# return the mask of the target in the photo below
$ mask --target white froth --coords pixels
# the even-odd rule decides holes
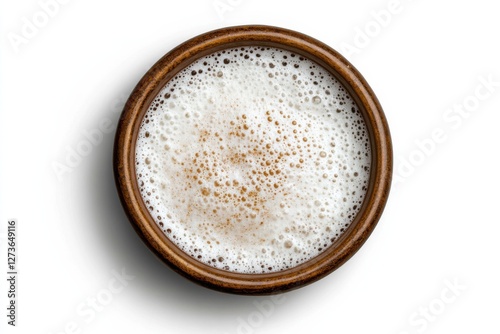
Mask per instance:
[[[141,124],[136,150],[136,168],[141,194],[151,215],[170,240],[196,259],[213,267],[240,273],[268,273],[291,268],[316,256],[332,244],[352,221],[362,205],[369,179],[370,163],[370,147],[366,126],[357,106],[341,84],[323,68],[308,59],[281,49],[254,47],[243,47],[221,51],[197,60],[169,81],[154,100]]]

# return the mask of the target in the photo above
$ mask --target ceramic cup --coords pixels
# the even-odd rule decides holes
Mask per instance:
[[[114,154],[114,170],[118,193],[125,211],[137,233],[155,254],[175,271],[193,281],[206,287],[225,292],[252,295],[274,294],[302,287],[324,277],[339,267],[355,254],[371,234],[381,215],[387,200],[392,176],[392,149],[389,129],[382,109],[372,90],[362,76],[347,60],[334,50],[318,40],[297,32],[281,28],[266,26],[240,26],[225,28],[209,32],[190,39],[166,54],[148,71],[136,86],[126,104],[118,125],[115,141]],[[359,108],[367,127],[371,148],[371,164],[368,190],[360,210],[350,225],[332,245],[315,257],[297,266],[278,272],[259,274],[244,274],[217,269],[198,261],[184,252],[166,237],[149,213],[140,193],[135,167],[135,147],[141,122],[152,101],[162,88],[181,70],[196,60],[217,51],[239,46],[260,46],[280,48],[303,56],[319,64],[332,74],[350,94]]]

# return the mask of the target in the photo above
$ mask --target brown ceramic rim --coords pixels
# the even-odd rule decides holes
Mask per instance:
[[[126,103],[117,128],[114,151],[114,171],[118,192],[123,206],[135,230],[151,250],[162,260],[180,274],[206,287],[226,292],[253,295],[273,294],[302,287],[324,277],[339,267],[355,254],[372,232],[381,215],[388,197],[392,174],[392,147],[389,129],[382,109],[375,95],[360,73],[343,57],[333,49],[318,40],[297,32],[277,27],[251,25],[224,28],[203,34],[186,41],[162,57],[145,75],[137,85]],[[135,146],[140,124],[151,102],[165,84],[178,72],[195,60],[213,52],[227,48],[252,45],[267,46],[285,49],[302,55],[316,62],[332,73],[344,86],[355,100],[363,115],[370,136],[372,155],[370,185],[363,204],[356,218],[338,240],[331,246],[318,256],[296,267],[279,272],[264,274],[244,274],[225,271],[208,266],[187,255],[168,239],[151,217],[141,197],[135,173]]]

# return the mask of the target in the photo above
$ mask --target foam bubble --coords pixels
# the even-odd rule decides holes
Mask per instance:
[[[193,257],[213,267],[240,273],[268,273],[291,268],[316,256],[332,244],[348,226],[359,210],[367,190],[370,168],[370,145],[365,124],[358,107],[342,85],[322,67],[299,55],[277,48],[242,47],[219,51],[197,60],[170,80],[152,102],[141,124],[136,149],[136,169],[142,197],[151,215],[170,240]]]

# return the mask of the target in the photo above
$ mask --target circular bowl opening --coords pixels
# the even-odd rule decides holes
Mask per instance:
[[[327,275],[339,267],[351,257],[369,237],[380,217],[388,197],[392,174],[392,150],[390,133],[382,108],[371,89],[359,72],[344,58],[334,50],[323,43],[304,34],[281,28],[265,26],[239,26],[220,29],[197,36],[183,43],[165,55],[148,71],[137,85],[129,98],[119,121],[115,140],[114,155],[114,171],[118,192],[124,209],[136,231],[150,249],[163,261],[178,273],[203,286],[225,292],[252,295],[261,295],[279,293],[305,286]],[[370,144],[371,162],[368,186],[362,205],[355,217],[346,230],[327,248],[311,259],[292,268],[274,272],[250,274],[234,272],[215,268],[199,261],[182,250],[168,238],[148,211],[140,192],[136,170],[136,145],[141,123],[153,100],[161,90],[175,75],[198,59],[221,50],[237,47],[250,47],[252,46],[271,47],[286,50],[302,56],[316,63],[328,71],[344,88],[350,95],[359,109],[366,126]]]

